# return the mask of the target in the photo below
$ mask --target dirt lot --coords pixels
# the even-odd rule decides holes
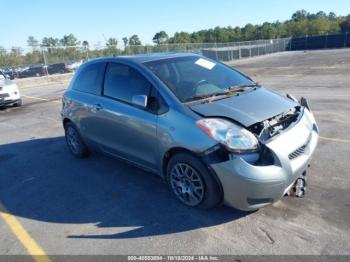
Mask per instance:
[[[11,108],[0,110],[0,205],[0,254],[27,254],[28,238],[24,237],[25,232],[47,255],[60,254],[292,254],[350,254],[350,160],[350,49],[337,50],[304,52],[289,52],[242,60],[231,65],[248,74],[265,86],[282,93],[290,92],[298,97],[303,96],[310,98],[312,108],[321,130],[321,138],[309,172],[309,189],[304,199],[286,198],[271,206],[252,213],[243,212],[225,207],[204,211],[185,207],[173,198],[159,178],[131,166],[96,154],[85,160],[74,159],[66,149],[60,118],[61,97],[67,85],[36,86],[22,89],[24,104],[21,108]],[[12,219],[21,224],[23,230],[13,230]]]

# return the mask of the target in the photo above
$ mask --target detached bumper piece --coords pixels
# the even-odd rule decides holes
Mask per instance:
[[[306,171],[304,171],[302,175],[302,176],[299,177],[288,191],[286,194],[286,196],[298,197],[300,198],[304,197],[306,190],[307,184],[307,180]]]

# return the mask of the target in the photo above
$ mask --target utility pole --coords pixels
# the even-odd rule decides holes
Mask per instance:
[[[42,50],[42,52],[44,63],[44,67],[46,72],[46,76],[48,77],[48,73],[47,62],[44,50],[44,48],[40,49]]]

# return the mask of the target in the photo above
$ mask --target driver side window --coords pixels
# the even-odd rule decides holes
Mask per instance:
[[[122,64],[118,63],[108,63],[105,75],[104,88],[103,95],[108,97],[130,103],[132,102],[132,97],[136,95],[145,95],[149,96],[151,88],[151,85],[149,81],[135,69],[127,65]]]

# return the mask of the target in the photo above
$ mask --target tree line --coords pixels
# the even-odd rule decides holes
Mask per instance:
[[[274,22],[264,22],[263,24],[255,25],[249,23],[242,27],[216,27],[212,29],[196,31],[191,33],[183,32],[177,32],[165,42],[167,43],[211,43],[215,42],[219,43],[230,42],[255,40],[266,39],[271,39],[289,37],[295,37],[309,35],[318,35],[344,33],[350,31],[350,14],[346,16],[338,16],[332,12],[328,14],[322,11],[315,13],[309,13],[304,10],[299,10],[292,14],[291,18],[289,20],[282,22],[278,21]]]
[[[278,21],[274,22],[264,22],[263,24],[255,25],[249,23],[242,27],[217,27],[190,33],[186,32],[176,32],[171,37],[164,31],[157,32],[152,39],[154,44],[158,45],[165,44],[190,43],[219,43],[254,40],[265,39],[272,39],[288,37],[295,37],[309,35],[318,35],[344,33],[350,31],[350,14],[346,16],[338,16],[332,12],[328,14],[322,11],[315,13],[310,13],[304,10],[299,10],[292,14],[291,18],[283,22]],[[60,39],[49,37],[44,37],[41,42],[40,46],[44,47],[67,46],[74,46],[78,45],[89,46],[88,41],[79,41],[73,34],[69,34]],[[129,46],[143,45],[138,35],[135,34],[130,37],[122,37],[124,49]],[[27,42],[29,47],[39,47],[39,41],[30,36]],[[105,42],[106,46],[117,46],[119,42],[117,38],[110,38]]]
[[[106,39],[102,47],[91,46],[87,40],[80,41],[72,34],[64,35],[61,39],[53,37],[45,37],[40,41],[33,36],[29,36],[27,40],[27,45],[31,51],[24,54],[22,49],[14,47],[9,51],[0,46],[0,66],[6,65],[26,63],[52,63],[69,59],[72,60],[91,58],[102,56],[141,53],[151,51],[166,51],[170,50],[160,47],[165,44],[202,43],[219,43],[279,38],[290,37],[344,33],[350,32],[350,14],[346,16],[338,16],[332,12],[327,14],[322,11],[315,13],[310,13],[304,10],[299,10],[292,14],[291,18],[283,22],[278,21],[274,22],[266,22],[254,25],[249,23],[242,27],[217,27],[190,33],[186,32],[175,32],[171,37],[164,31],[157,32],[152,39],[154,44],[142,46],[142,42],[137,34],[127,37],[121,38],[123,48],[119,48],[119,40],[114,37]],[[83,49],[70,49],[71,46],[81,46]],[[46,57],[51,61],[44,61],[43,52]],[[88,49],[88,53],[84,52]]]

